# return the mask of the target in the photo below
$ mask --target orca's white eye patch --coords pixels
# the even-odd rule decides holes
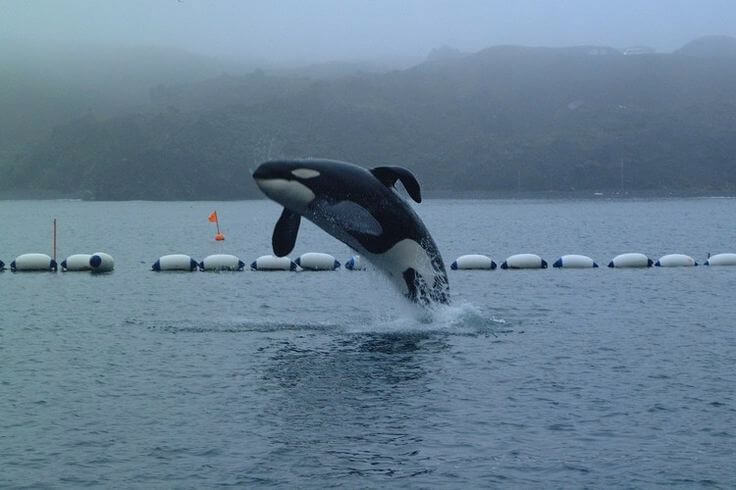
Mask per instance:
[[[307,179],[316,177],[320,175],[320,172],[316,170],[304,168],[300,168],[298,169],[292,170],[292,174],[298,178]]]

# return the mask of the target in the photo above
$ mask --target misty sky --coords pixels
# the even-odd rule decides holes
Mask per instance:
[[[232,58],[258,58],[290,63],[424,56],[434,47],[446,44],[471,52],[496,44],[552,46],[590,44],[608,45],[620,48],[640,44],[652,46],[660,51],[670,51],[699,36],[711,34],[736,35],[736,0],[362,0],[0,0],[0,39],[31,41],[62,41],[144,45],[151,44],[179,47],[197,53]]]

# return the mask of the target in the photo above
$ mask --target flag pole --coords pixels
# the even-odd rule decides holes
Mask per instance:
[[[217,213],[216,209],[209,217],[210,222],[214,221],[216,223],[217,231],[215,238],[216,241],[223,241],[225,238],[223,234],[221,233],[219,225],[219,218],[217,214]]]

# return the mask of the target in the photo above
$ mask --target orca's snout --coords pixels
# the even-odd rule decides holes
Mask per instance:
[[[253,177],[258,187],[266,196],[287,208],[297,212],[302,211],[315,197],[314,192],[307,186],[299,182],[294,171],[296,163],[287,161],[270,161],[261,164],[253,173]]]
[[[283,179],[289,179],[291,169],[287,162],[275,161],[268,161],[258,166],[252,176],[256,180]]]
[[[272,172],[270,168],[269,162],[259,165],[252,175],[255,180],[260,180],[272,178]]]

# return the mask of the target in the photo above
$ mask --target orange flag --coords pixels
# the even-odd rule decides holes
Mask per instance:
[[[218,222],[218,220],[217,215],[215,210],[209,217],[208,220],[211,222]]]

